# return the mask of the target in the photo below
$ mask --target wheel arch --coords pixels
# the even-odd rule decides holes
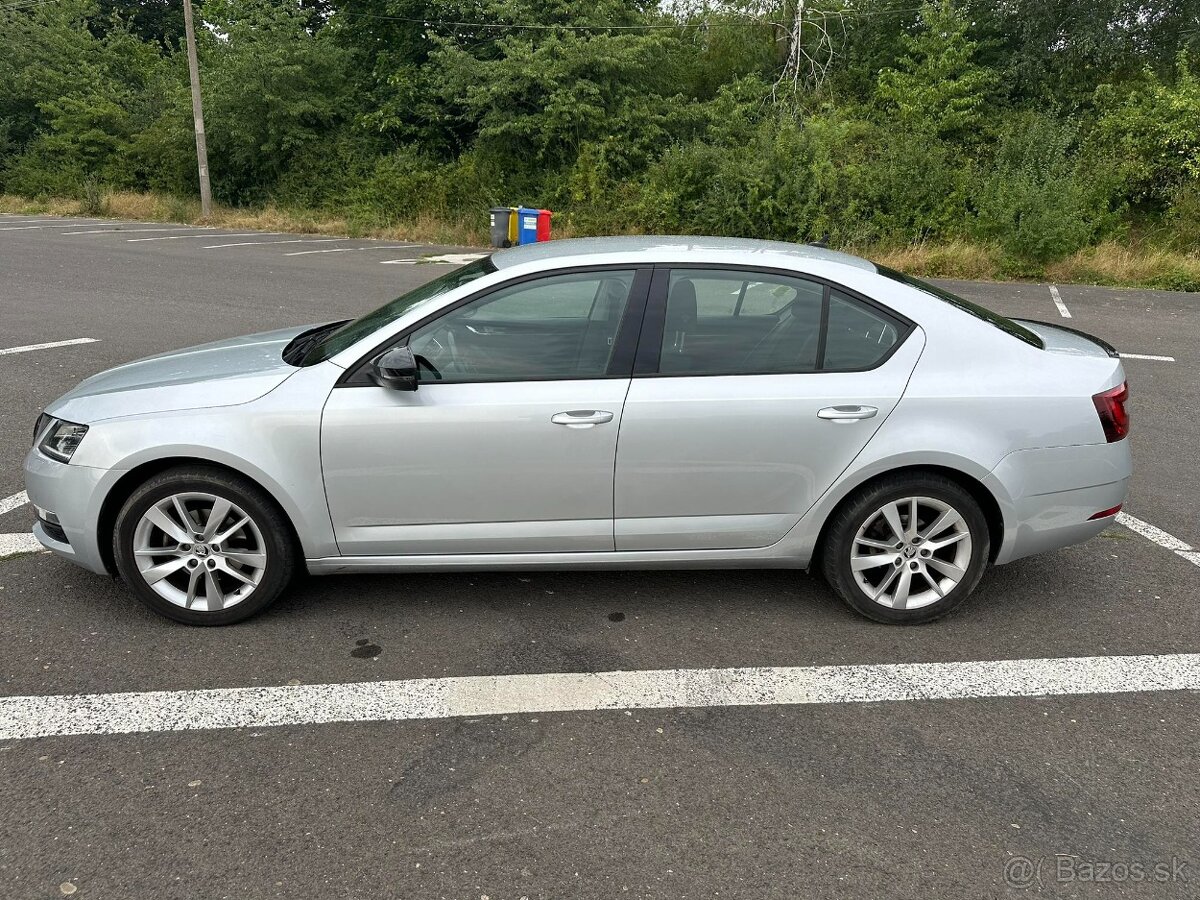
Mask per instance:
[[[959,468],[949,465],[925,463],[903,465],[872,472],[856,482],[843,486],[843,490],[824,517],[814,546],[810,567],[818,567],[827,541],[828,531],[838,512],[853,500],[858,494],[884,479],[898,475],[910,475],[931,474],[947,478],[965,490],[979,505],[987,524],[989,537],[989,564],[993,563],[999,554],[1005,535],[1004,517],[1000,501],[981,479]]]
[[[120,510],[135,490],[149,479],[165,471],[181,466],[199,466],[219,470],[248,481],[260,490],[275,505],[287,524],[290,538],[296,550],[296,558],[302,567],[305,556],[293,516],[271,487],[253,475],[222,462],[202,457],[175,455],[145,461],[126,471],[113,485],[104,498],[97,520],[97,546],[106,571],[117,577],[113,533]]]

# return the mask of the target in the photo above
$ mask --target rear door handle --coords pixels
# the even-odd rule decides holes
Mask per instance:
[[[842,405],[823,408],[816,413],[819,418],[836,422],[850,422],[874,417],[878,412],[877,407],[854,405]]]
[[[586,428],[609,422],[615,417],[612,412],[600,410],[573,410],[556,414],[551,417],[552,423],[574,428]]]

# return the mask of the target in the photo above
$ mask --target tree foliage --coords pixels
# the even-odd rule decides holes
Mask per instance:
[[[1192,248],[1200,237],[1200,83],[1193,62],[1200,51],[1200,6],[1193,0],[932,0],[918,7],[908,0],[677,0],[676,6],[638,0],[195,0],[210,160],[216,196],[230,204],[274,202],[334,212],[366,227],[422,217],[482,217],[491,204],[550,204],[578,233],[634,229],[722,233],[801,240],[828,234],[836,244],[898,244],[967,237],[996,243],[1015,259],[1049,260],[1133,227],[1156,229]],[[192,194],[197,179],[179,0],[59,0],[53,3],[0,5],[0,191],[37,195],[94,193],[99,186]],[[819,61],[820,78],[788,78],[798,54]]]
[[[945,137],[961,136],[977,131],[983,122],[990,96],[996,88],[997,76],[995,71],[977,64],[974,59],[977,44],[967,36],[967,20],[947,0],[923,5],[916,34],[904,35],[901,44],[903,54],[894,68],[886,68],[879,74],[877,95],[884,105],[897,111],[900,122]]]

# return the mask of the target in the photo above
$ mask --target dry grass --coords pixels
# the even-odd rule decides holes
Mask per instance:
[[[955,241],[941,244],[922,243],[894,249],[862,248],[860,253],[877,263],[919,277],[935,277],[971,280],[995,280],[1006,274],[1000,249],[990,245]]]
[[[1050,264],[1046,267],[1046,275],[1051,281],[1149,287],[1175,290],[1200,291],[1200,253],[1189,253],[1105,242],[1097,246],[1083,250],[1066,259]]]
[[[901,247],[852,247],[847,249],[885,265],[916,276],[979,280],[994,280],[1030,278],[1061,283],[1085,283],[1200,291],[1200,254],[1152,248],[1136,240],[1126,244],[1105,242],[1043,267],[1022,265],[1005,256],[997,245],[964,242],[922,243]],[[113,192],[92,197],[91,202],[74,199],[35,200],[0,194],[0,212],[21,214],[86,215],[145,221],[200,224],[240,230],[257,230],[401,240],[456,246],[483,247],[488,243],[485,213],[469,218],[422,215],[411,221],[384,227],[367,227],[351,218],[270,205],[256,210],[217,206],[209,217],[201,217],[198,201],[151,193]],[[577,236],[567,216],[555,220],[555,236],[561,238]]]
[[[58,199],[36,201],[3,193],[0,197],[0,213],[5,213],[23,215],[78,215],[82,205],[78,200]]]
[[[241,230],[256,230],[337,236],[368,237],[470,247],[486,246],[488,242],[486,222],[482,214],[478,223],[463,219],[421,216],[411,222],[385,227],[365,227],[349,219],[311,211],[289,209],[271,205],[256,210],[215,205],[210,216],[202,217],[199,201],[152,193],[113,192],[105,194],[100,202],[89,207],[84,201],[58,198],[36,200],[0,194],[0,212],[30,215],[87,215],[139,221],[204,225]]]

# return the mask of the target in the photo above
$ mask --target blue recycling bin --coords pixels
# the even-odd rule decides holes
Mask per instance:
[[[538,242],[538,227],[539,209],[519,207],[517,211],[518,219],[518,244],[523,245]]]

